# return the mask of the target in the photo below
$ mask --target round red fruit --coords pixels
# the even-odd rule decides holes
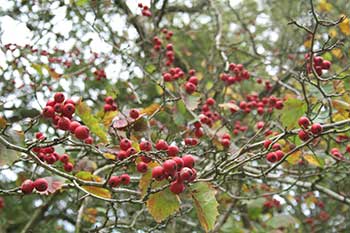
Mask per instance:
[[[75,121],[71,121],[69,128],[70,132],[73,133],[74,133],[76,128],[79,126],[81,126],[81,124],[79,122]]]
[[[184,167],[186,167],[193,168],[194,166],[195,160],[193,156],[191,155],[184,155],[182,158],[182,159],[184,163]]]
[[[85,126],[81,126],[83,125],[79,126],[74,130],[74,133],[76,137],[77,138],[81,140],[84,140],[89,137],[89,129]]]
[[[138,118],[140,114],[138,110],[136,109],[131,109],[129,113],[129,116],[133,119],[137,119]]]
[[[121,181],[120,177],[118,176],[111,176],[108,182],[108,184],[112,187],[116,187],[120,185]]]
[[[143,173],[147,172],[148,168],[148,167],[147,163],[143,162],[139,162],[136,167],[138,172]]]
[[[152,171],[152,178],[156,179],[154,180],[160,181],[164,179],[165,178],[164,173],[164,168],[161,166],[157,166],[153,168]]]
[[[65,99],[65,97],[63,93],[59,92],[57,93],[55,93],[54,98],[55,102],[58,103],[62,103]]]
[[[120,143],[120,147],[121,149],[126,151],[127,150],[132,146],[132,144],[130,140],[126,138],[125,138],[121,140]]]
[[[310,131],[315,135],[317,135],[321,133],[323,129],[322,125],[318,123],[314,123],[311,127]]]
[[[121,183],[124,185],[128,185],[130,182],[130,176],[127,174],[122,174],[120,177]]]
[[[37,191],[41,192],[46,191],[48,187],[48,183],[46,179],[42,178],[39,178],[34,181],[34,186]]]
[[[300,139],[300,140],[305,141],[307,141],[310,137],[308,133],[309,132],[307,132],[304,130],[300,130],[298,133],[298,135]]]
[[[55,116],[55,112],[54,108],[50,106],[46,106],[46,108],[45,106],[42,112],[42,115],[47,118],[51,118]]]
[[[172,156],[176,156],[179,152],[179,148],[175,145],[170,145],[169,147],[168,145],[167,153],[168,155],[174,157]]]
[[[68,162],[64,164],[64,170],[67,172],[71,172],[73,170],[74,166],[72,163]]]
[[[143,151],[151,151],[152,147],[151,143],[147,141],[141,141],[139,145],[140,146],[140,150]]]
[[[299,126],[303,128],[308,128],[308,127],[310,124],[310,122],[308,118],[303,116],[304,117],[300,117],[298,121]]]
[[[20,188],[21,190],[24,194],[28,194],[32,193],[32,192],[34,188],[34,182],[32,180],[26,179],[28,180],[25,180],[22,184]]]
[[[267,160],[272,163],[276,162],[278,159],[278,157],[275,152],[271,152],[267,154],[266,157]]]
[[[58,124],[57,124],[59,129],[64,130],[65,130],[65,131],[70,129],[70,123],[71,123],[70,119],[69,119],[66,117],[61,117],[58,122]]]
[[[170,187],[170,191],[175,194],[179,194],[183,192],[185,190],[185,186],[182,182],[176,181],[175,181],[171,183]]]
[[[166,141],[162,139],[158,140],[155,146],[156,149],[159,150],[166,150],[168,149],[168,145]]]

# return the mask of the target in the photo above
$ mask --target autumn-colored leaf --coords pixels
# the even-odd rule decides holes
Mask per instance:
[[[40,192],[38,193],[48,195],[56,192],[56,191],[61,189],[63,184],[65,180],[61,177],[55,176],[51,176],[49,177],[44,177],[44,178],[48,183],[48,188],[44,192]]]
[[[109,190],[104,188],[92,186],[82,186],[82,188],[86,190],[88,192],[100,197],[105,198],[111,198],[111,194]]]
[[[84,210],[83,219],[87,222],[94,223],[96,222],[96,218],[98,211],[96,208],[88,208]]]
[[[118,112],[119,111],[107,111],[109,112],[105,112],[102,119],[102,122],[105,127],[109,127],[111,124],[113,119],[117,116]]]
[[[342,58],[343,54],[342,55],[342,50],[340,48],[336,48],[331,51],[331,52],[335,57],[339,59]]]
[[[298,126],[297,123],[299,118],[305,114],[307,107],[305,101],[293,98],[288,98],[284,103],[284,110],[279,112],[280,119],[284,127],[288,128],[286,129],[291,129]]]
[[[230,102],[226,103],[224,103],[217,105],[221,108],[226,109],[233,109],[237,111],[238,109],[239,111],[239,107],[235,104]]]
[[[321,11],[327,12],[331,11],[333,7],[331,3],[330,5],[329,1],[328,3],[327,0],[320,0],[319,4],[318,5],[318,9]]]
[[[1,129],[6,127],[7,122],[5,118],[2,116],[0,116],[0,127]]]
[[[103,155],[106,159],[115,160],[116,156],[114,154],[108,153],[103,153]]]
[[[298,150],[298,151],[295,152],[289,155],[286,160],[291,164],[294,165],[298,164],[298,163],[300,160],[302,152]]]
[[[155,112],[160,108],[160,105],[156,103],[154,103],[149,106],[140,110],[141,115],[142,114],[145,114],[149,116],[153,114]]]
[[[102,178],[96,175],[93,175],[92,173],[85,171],[81,171],[79,172],[75,175],[75,176],[80,179],[87,181],[89,181],[102,182],[103,180]]]
[[[164,220],[171,215],[178,211],[180,207],[180,201],[178,196],[174,194],[167,188],[161,191],[150,195],[146,203],[147,208],[149,212],[155,220],[155,221],[160,222]],[[151,172],[152,168],[158,165],[157,163],[151,161],[148,165],[148,170],[142,177],[139,183],[139,187],[143,196],[145,195],[150,184],[152,179]],[[156,181],[152,183],[152,189],[161,187],[167,184],[167,181],[163,181],[159,182]]]
[[[190,189],[191,195],[194,202],[198,218],[204,230],[207,232],[211,231],[214,228],[217,217],[219,215],[218,208],[218,203],[215,196],[216,191],[210,183],[204,182],[199,182],[192,185]]]
[[[323,167],[324,163],[323,160],[322,160],[314,155],[315,154],[307,154],[302,157],[310,164],[318,167]]]
[[[345,18],[339,25],[340,31],[344,34],[348,36],[350,35],[350,22],[349,18]],[[341,17],[347,17],[343,15],[342,15]]]

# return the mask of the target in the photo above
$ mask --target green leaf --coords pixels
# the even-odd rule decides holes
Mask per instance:
[[[147,73],[151,74],[155,72],[156,71],[156,67],[152,64],[148,64],[145,68],[145,69],[147,72]]]
[[[265,198],[257,198],[259,199],[250,200],[247,205],[248,210],[248,214],[251,219],[257,219],[261,216],[263,205],[265,201]]]
[[[85,125],[89,127],[90,131],[92,132],[100,138],[101,142],[107,143],[108,141],[107,135],[107,131],[103,124],[100,124],[100,123],[97,118],[94,117],[89,106],[85,103],[83,101],[79,101],[76,106],[76,113],[81,119]]]
[[[267,221],[267,225],[273,228],[278,229],[276,228],[287,227],[293,225],[297,223],[297,220],[293,217],[290,215],[284,214],[280,214],[282,215],[278,215],[274,216]]]
[[[14,150],[8,149],[2,144],[0,144],[0,166],[6,165],[10,165],[20,157],[21,153]],[[10,137],[6,139],[10,141],[10,142],[20,146],[23,146],[24,144],[24,135],[22,131],[18,131],[10,129],[10,130],[7,131],[7,135]]]
[[[178,211],[180,207],[180,200],[178,196],[174,194],[167,188],[161,191],[150,195],[146,203],[147,208],[149,212],[152,216],[158,223],[164,220],[171,215]],[[152,178],[151,171],[153,167],[157,166],[157,163],[152,162],[148,164],[148,171],[144,174],[140,180],[139,187],[143,196],[145,195],[151,183]],[[167,184],[169,182],[165,181],[158,182],[157,180],[152,183],[152,189],[159,188]]]
[[[289,98],[284,103],[284,107],[282,111],[280,113],[280,119],[284,127],[288,128],[286,129],[291,129],[298,126],[298,119],[306,113],[307,107],[305,101],[297,99]]]
[[[204,182],[198,182],[191,186],[190,189],[191,195],[194,202],[198,218],[204,230],[207,232],[213,229],[214,228],[217,217],[219,215],[218,208],[218,203],[215,197],[216,192],[215,190],[210,183]]]

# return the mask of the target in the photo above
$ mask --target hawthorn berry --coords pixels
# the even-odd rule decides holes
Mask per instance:
[[[108,182],[109,186],[113,187],[111,188],[119,186],[121,182],[121,180],[119,176],[111,176]]]
[[[141,161],[145,163],[150,163],[152,160],[153,159],[147,156],[141,156]]]
[[[65,154],[62,154],[59,159],[62,163],[66,163],[69,162],[69,155]]]
[[[266,159],[270,162],[273,163],[277,161],[278,161],[278,157],[276,153],[274,152],[270,152],[266,155]]]
[[[191,168],[185,167],[180,171],[180,179],[183,181],[189,181],[191,178],[193,174],[193,172]]]
[[[300,130],[298,133],[298,138],[299,136],[300,140],[305,141],[307,141],[310,137],[307,131],[303,130]]]
[[[174,157],[172,156],[176,156],[179,152],[179,148],[175,145],[170,145],[169,147],[168,145],[167,153],[168,155]]]
[[[173,181],[170,186],[170,191],[175,194],[179,194],[183,192],[185,190],[185,186],[182,182],[178,181]]]
[[[315,123],[311,126],[310,131],[313,133],[311,134],[317,135],[321,133],[323,129],[322,125],[318,123]]]
[[[114,102],[113,97],[111,96],[107,96],[104,100],[106,104],[112,105]]]
[[[39,178],[34,181],[34,186],[36,190],[41,192],[46,191],[48,187],[48,183],[46,179],[42,178]]]
[[[66,117],[61,117],[59,120],[57,125],[59,129],[64,130],[65,130],[65,131],[70,129],[70,125],[71,121]]]
[[[193,156],[191,155],[184,155],[182,158],[182,159],[184,163],[184,167],[193,168],[194,166],[195,160]]]
[[[79,126],[81,126],[81,124],[79,122],[75,121],[71,121],[69,128],[69,131],[72,133],[74,133],[76,128]]]
[[[300,117],[298,121],[299,126],[306,129],[310,124],[310,120],[306,117],[302,116],[304,117]]]
[[[34,188],[34,182],[32,180],[28,179],[26,180],[22,183],[20,188],[21,190],[24,194],[28,194],[32,193],[32,192]]]
[[[272,140],[268,139],[264,141],[264,148],[267,149],[268,149],[272,142]]]
[[[175,160],[171,159],[164,161],[163,166],[165,175],[166,174],[167,174],[171,175],[175,173],[177,169],[177,164]]]
[[[120,142],[120,146],[121,150],[125,150],[125,151],[131,147],[132,145],[131,141],[129,139],[125,138],[123,138]]]
[[[195,92],[196,90],[196,85],[191,82],[187,82],[185,85],[185,91],[189,94],[191,94]]]
[[[212,98],[208,98],[206,101],[206,104],[210,106],[214,105],[216,101]]]
[[[161,166],[157,166],[153,168],[152,171],[152,178],[156,179],[154,180],[160,181],[164,179],[165,177],[164,172],[164,168]]]
[[[62,103],[65,99],[65,97],[63,93],[59,92],[57,93],[55,93],[54,97],[54,101],[57,103]]]
[[[138,110],[136,109],[131,109],[129,113],[129,116],[133,119],[137,119],[138,118],[140,114]]]
[[[127,174],[123,174],[120,176],[120,180],[122,184],[127,185],[130,183],[130,176]]]
[[[141,151],[150,151],[152,150],[152,146],[150,142],[146,141],[141,141],[139,145]]]
[[[156,149],[159,150],[166,150],[168,149],[168,145],[166,141],[162,139],[158,140],[155,146]]]
[[[173,157],[172,160],[174,160],[176,162],[177,170],[178,171],[180,171],[184,166],[184,162],[182,158],[178,157]]]
[[[50,106],[46,106],[46,108],[45,106],[42,112],[43,116],[47,118],[53,118],[55,116],[55,112],[54,108]]]
[[[83,141],[87,144],[93,144],[93,138],[90,136]]]
[[[74,114],[75,110],[75,106],[73,104],[67,103],[69,104],[65,104],[62,111],[63,115],[68,116],[70,116]]]
[[[73,170],[74,166],[72,163],[68,162],[64,164],[64,167],[63,167],[66,172],[71,172]]]
[[[139,173],[143,173],[147,172],[148,168],[148,167],[147,163],[143,162],[139,162],[136,167],[137,169],[137,171],[141,172]]]
[[[89,129],[85,126],[81,125],[77,127],[76,128],[74,131],[75,137],[81,140],[84,140],[89,137]]]
[[[121,150],[117,153],[117,156],[118,160],[123,160],[127,158],[128,156],[128,155],[127,151]]]
[[[223,138],[221,141],[221,145],[226,148],[230,147],[230,140],[226,138]]]
[[[280,161],[284,156],[284,152],[282,150],[278,150],[276,151],[275,152],[275,153],[277,157],[277,161]]]

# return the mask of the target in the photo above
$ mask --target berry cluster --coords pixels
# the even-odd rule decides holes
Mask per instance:
[[[298,131],[298,136],[302,141],[306,141],[310,139],[311,134],[315,135],[319,135],[323,130],[323,128],[321,124],[317,123],[312,124],[311,128],[309,129],[310,124],[311,124],[309,119],[308,118],[303,116],[299,118],[298,123],[301,128],[299,132]]]
[[[332,148],[330,151],[331,155],[333,155],[333,156],[338,158],[339,159],[343,159],[345,158],[343,154],[342,154],[338,148]],[[346,149],[346,153],[347,151],[348,153],[350,148],[348,146]]]
[[[268,139],[264,141],[264,148],[268,150],[270,150],[271,148],[272,151],[266,154],[266,160],[272,163],[278,162],[279,161],[284,157],[284,153],[281,149],[281,145],[278,143],[276,143],[271,146],[272,142],[270,139]]]
[[[138,3],[138,7],[142,9],[142,15],[147,17],[151,17],[152,15],[152,14],[148,6],[141,4],[143,3]]]
[[[116,187],[120,185],[120,184],[127,185],[130,183],[130,176],[127,174],[123,174],[119,176],[111,176],[108,182],[108,184],[112,187]]]
[[[238,64],[230,63],[229,65],[229,69],[230,73],[229,74],[225,73],[220,74],[220,78],[223,82],[224,81],[227,86],[237,83],[241,82],[244,80],[248,80],[250,77],[250,73],[246,70],[242,64]]]
[[[231,141],[230,143],[231,138],[230,134],[226,133],[225,133],[221,136],[221,140],[220,142],[222,146],[226,148],[230,147]]]
[[[280,201],[277,200],[269,196],[264,198],[266,198],[266,199],[263,205],[265,207],[263,208],[270,209],[275,208],[279,209],[281,206]]]
[[[100,81],[102,79],[106,79],[107,77],[105,72],[104,69],[100,68],[102,69],[96,69],[93,73],[96,79],[96,80]]]
[[[188,137],[184,139],[184,142],[186,146],[196,146],[199,142],[200,141],[196,138],[194,138]]]
[[[45,108],[43,109],[42,114],[45,118],[50,118],[56,128],[66,131],[69,131],[75,135],[75,137],[81,140],[88,144],[92,144],[93,140],[91,136],[89,136],[89,129],[85,126],[76,121],[72,121],[73,115],[75,111],[75,102],[70,99],[65,100],[64,93],[59,92],[54,95],[54,100],[49,100],[46,104]]]
[[[319,56],[315,56],[313,59],[313,65],[316,72],[320,77],[323,73],[323,70],[329,70],[331,67],[331,62],[327,60],[326,60]],[[310,74],[312,72],[311,67],[309,61],[306,66],[307,72],[308,73]],[[306,53],[305,58],[308,62],[310,59],[310,55]]]
[[[253,110],[251,109],[256,109],[258,115],[263,115],[265,112],[272,113],[273,109],[281,110],[284,107],[283,100],[278,98],[274,96],[259,98],[257,94],[253,94],[251,95],[247,95],[246,100],[247,101],[241,101],[239,104],[239,109],[243,112],[248,114]],[[234,108],[230,108],[231,112],[234,113],[238,110]],[[234,103],[236,102],[234,101],[230,101]]]
[[[119,160],[123,160],[127,158],[132,155],[137,153],[136,149],[133,146],[132,148],[132,144],[130,140],[126,138],[122,138],[124,139],[121,139],[119,144],[120,150],[117,154],[117,159]]]
[[[107,96],[104,100],[105,104],[104,105],[104,111],[107,112],[111,111],[115,111],[117,110],[117,106],[112,96]]]
[[[197,173],[195,169],[193,168],[195,161],[192,155],[184,155],[182,158],[178,157],[174,157],[163,162],[162,166],[157,166],[152,169],[152,176],[155,180],[160,181],[167,179],[171,181],[170,187],[170,191],[176,194],[182,193],[185,189],[185,183],[192,182],[196,179]]]
[[[175,81],[179,79],[184,77],[185,75],[184,71],[179,67],[174,67],[176,68],[170,68],[168,72],[164,72],[162,75],[164,82],[170,82]]]
[[[189,72],[190,77],[185,84],[185,91],[189,94],[190,94],[194,93],[197,89],[197,87],[199,80],[197,76],[195,76],[195,70],[191,69]]]
[[[20,188],[23,193],[26,194],[31,194],[34,189],[34,187],[37,191],[42,192],[46,191],[48,188],[48,183],[46,179],[42,178],[38,178],[33,182],[32,180],[28,179],[23,182]]]
[[[169,43],[168,43],[165,48],[165,55],[167,59],[165,63],[166,66],[170,66],[174,61],[175,59],[175,55],[173,49],[173,44]],[[161,51],[162,47],[162,41],[159,37],[155,36],[153,39],[153,47],[155,51]],[[173,34],[171,31],[171,35],[169,38],[170,39]],[[166,32],[169,34],[170,32]],[[168,37],[166,38],[168,39]]]

